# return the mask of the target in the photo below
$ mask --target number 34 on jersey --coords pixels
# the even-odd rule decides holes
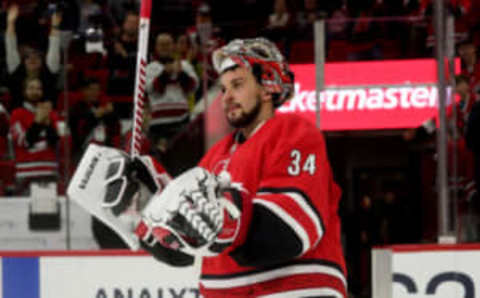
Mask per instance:
[[[292,176],[296,176],[300,175],[302,171],[311,174],[309,175],[314,175],[316,171],[316,155],[312,153],[310,154],[304,154],[297,149],[293,149],[290,154],[291,162],[287,169],[288,174]]]

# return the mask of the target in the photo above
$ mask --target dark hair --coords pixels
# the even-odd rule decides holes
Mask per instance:
[[[23,58],[26,59],[30,56],[35,55],[33,56],[37,56],[41,59],[43,58],[44,54],[43,52],[35,48],[31,47],[25,47],[23,51]]]
[[[458,85],[461,83],[464,83],[469,84],[469,78],[467,76],[463,75],[459,75],[455,76],[455,84]]]
[[[476,47],[474,40],[470,38],[468,38],[458,43],[457,46],[459,49],[462,46],[467,45],[471,45],[475,47]]]
[[[129,10],[127,10],[124,15],[124,17],[122,21],[122,24],[126,20],[128,16],[132,15],[136,17],[138,17],[139,13],[137,10],[133,9]]]
[[[42,80],[38,77],[27,77],[23,80],[22,84],[22,88],[23,92],[25,92],[28,84],[31,81],[37,80],[41,83],[42,89],[43,91],[44,87],[44,84]]]

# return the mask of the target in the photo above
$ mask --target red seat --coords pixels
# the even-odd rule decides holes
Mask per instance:
[[[292,43],[291,49],[290,60],[295,63],[314,63],[314,45],[312,41],[296,41]]]
[[[383,39],[379,41],[382,50],[383,58],[384,59],[398,59],[402,57],[401,51],[401,47],[398,40],[393,40]]]
[[[349,51],[351,50],[348,41],[344,40],[331,40],[329,44],[329,46],[327,56],[327,61],[345,61],[347,60]]]
[[[133,96],[128,96],[130,95],[125,96],[121,95],[113,95],[115,96],[110,96],[112,102],[125,103],[132,103],[133,101]]]

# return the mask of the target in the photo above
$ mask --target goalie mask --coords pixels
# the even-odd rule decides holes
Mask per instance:
[[[273,94],[274,104],[275,108],[281,106],[284,102],[290,98],[294,90],[294,76],[283,56],[278,49],[275,44],[264,38],[255,38],[253,39],[237,39],[218,49],[213,54],[212,59],[215,70],[220,74],[226,70],[236,65],[242,66],[248,68],[254,72],[256,65],[261,67],[260,83],[267,89],[267,91]]]

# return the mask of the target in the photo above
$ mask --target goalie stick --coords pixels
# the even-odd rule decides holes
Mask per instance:
[[[106,175],[107,167],[102,158],[114,152],[91,143],[82,157],[82,158],[69,184],[67,191],[67,195],[88,212],[108,226],[119,235],[132,250],[137,250],[140,246],[138,239],[124,221],[114,215],[110,209],[103,207],[102,202],[104,201],[105,193],[102,186],[98,187],[88,182],[91,180],[103,181]],[[141,132],[144,119],[146,72],[151,8],[151,0],[142,0],[141,2],[136,71],[134,97],[134,107],[132,127],[131,149],[130,152],[132,157],[140,155],[141,141]]]
[[[146,73],[148,46],[151,9],[151,0],[142,0],[141,3],[139,31],[137,55],[136,74],[134,96],[134,108],[132,128],[131,149],[131,156],[139,155],[141,146],[141,132],[144,119]]]

